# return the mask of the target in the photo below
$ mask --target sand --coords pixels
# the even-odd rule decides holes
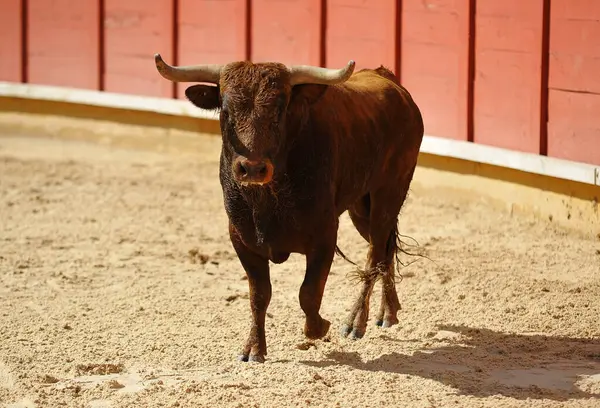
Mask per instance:
[[[0,407],[360,407],[383,406],[412,407],[600,407],[600,240],[558,228],[549,221],[511,215],[488,206],[485,201],[425,188],[413,190],[402,212],[400,230],[416,239],[431,260],[421,259],[402,270],[400,324],[389,329],[376,328],[372,312],[366,336],[358,341],[341,338],[337,332],[359,288],[347,278],[354,266],[336,257],[324,296],[322,315],[333,323],[328,339],[308,343],[302,336],[303,315],[298,303],[298,290],[304,274],[304,258],[294,254],[286,264],[272,266],[273,295],[267,322],[268,357],[264,364],[236,362],[250,324],[247,282],[229,243],[218,175],[219,138],[206,137],[199,151],[182,154],[118,148],[88,143],[3,135],[0,139]],[[339,245],[348,257],[363,264],[367,246],[344,214],[341,220]]]

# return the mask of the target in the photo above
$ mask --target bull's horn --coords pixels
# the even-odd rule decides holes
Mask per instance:
[[[222,67],[222,65],[216,64],[210,64],[190,66],[182,66],[176,67],[166,64],[158,52],[155,56],[155,61],[156,67],[161,76],[169,80],[176,82],[202,82],[218,84]]]
[[[331,85],[344,82],[349,79],[353,72],[355,67],[355,61],[350,60],[344,68],[338,69],[331,69],[313,66],[293,66],[289,67],[291,75],[291,85],[306,84],[318,84]]]

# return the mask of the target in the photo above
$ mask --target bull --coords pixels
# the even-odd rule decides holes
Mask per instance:
[[[322,298],[334,256],[338,253],[337,241],[339,217],[347,210],[354,226],[369,246],[358,295],[341,328],[341,335],[355,339],[362,339],[367,329],[370,299],[376,282],[381,281],[382,296],[375,323],[382,327],[390,327],[398,323],[397,315],[400,305],[396,289],[395,258],[401,250],[397,222],[412,180],[424,131],[421,112],[409,93],[392,72],[384,67],[354,71],[354,61],[339,69],[242,61],[219,65],[172,66],[155,54],[155,65],[161,76],[173,82],[194,82],[185,91],[186,97],[195,107],[218,111],[222,140],[219,175],[229,227],[230,241],[248,278],[250,306],[252,317],[249,335],[239,357],[243,361],[263,362],[267,353],[265,318],[272,294],[269,261],[278,264],[287,261],[291,253],[304,254],[306,261],[306,270],[299,292],[299,303],[305,315],[304,334],[309,339],[323,338],[328,332],[331,323],[320,315]]]

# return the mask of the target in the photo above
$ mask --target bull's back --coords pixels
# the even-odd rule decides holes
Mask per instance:
[[[319,103],[319,109],[314,111],[319,122],[318,128],[325,131],[332,144],[332,152],[335,157],[332,161],[333,173],[337,175],[336,184],[337,200],[343,206],[353,202],[354,198],[377,188],[376,183],[395,182],[396,175],[399,179],[406,167],[416,160],[423,133],[423,124],[421,114],[409,93],[399,84],[395,74],[383,67],[374,70],[363,70],[358,72],[342,85],[331,87]]]
[[[358,144],[365,143],[369,145],[376,143],[380,146],[386,146],[391,147],[408,143],[420,142],[423,125],[422,117],[419,109],[406,89],[400,85],[397,77],[389,70],[383,66],[373,70],[361,70],[342,85],[333,88],[326,94],[322,104],[330,108],[328,116],[335,118],[335,125],[341,125],[347,138],[349,134]]]
[[[393,82],[398,85],[400,84],[398,79],[396,75],[390,70],[384,67],[385,66],[381,66],[372,71],[376,73],[380,76],[385,78]]]

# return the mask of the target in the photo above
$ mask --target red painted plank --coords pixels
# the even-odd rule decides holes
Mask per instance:
[[[178,26],[177,63],[185,65],[208,63],[226,63],[238,60],[245,60],[247,55],[247,19],[246,0],[179,0],[178,15]],[[184,90],[191,84],[178,84],[177,96],[181,99],[185,98]]]
[[[98,89],[100,76],[99,61],[99,5],[98,0],[28,0],[27,9],[27,38],[28,42],[27,47],[28,53],[27,72],[28,82],[32,83],[93,89]]]
[[[549,74],[549,88],[555,88],[600,93],[600,3],[586,0],[556,0],[551,3],[550,63]]]
[[[3,0],[2,7],[2,12],[0,15],[0,80],[18,82],[22,81],[22,21],[21,14],[22,0]]]
[[[398,56],[396,54],[396,0],[379,0],[375,1],[361,0],[327,0],[326,67],[344,67],[350,59],[356,60],[356,70],[363,68],[373,68],[383,65],[394,70]]]
[[[275,61],[287,64],[300,64],[321,65],[321,0],[253,0],[252,5],[252,53],[251,57],[253,61]]]
[[[566,20],[596,20],[600,19],[600,8],[597,0],[551,0],[551,14],[553,19],[560,18]]]
[[[425,119],[425,133],[434,135],[464,140],[468,140],[469,56],[469,30],[470,2],[466,0],[404,0],[402,13],[401,74],[402,83],[411,93],[422,111]]]
[[[597,115],[600,110],[600,95],[549,90],[548,156],[600,165],[600,120]]]
[[[476,23],[474,102],[474,141],[480,143],[526,152],[539,153],[541,144],[542,63],[543,11],[543,0],[481,0],[477,2]]]
[[[600,90],[600,2],[585,0],[552,0],[550,9],[551,21],[549,68],[549,89],[548,154],[557,157],[600,165]]]
[[[166,81],[158,74],[154,65],[153,54],[159,52],[167,62],[173,62],[174,10],[173,0],[105,0],[104,22],[105,38],[105,67],[104,80],[105,90],[113,92],[165,97],[173,97],[174,86],[170,81]]]
[[[555,52],[551,52],[549,58],[549,87],[574,91],[579,91],[600,93],[600,54],[596,57],[589,57],[579,54],[560,54]]]
[[[572,54],[595,57],[600,55],[600,17],[595,18],[591,17],[584,19],[566,19],[560,16],[556,15],[556,12],[551,12],[551,33],[552,53]],[[597,7],[600,8],[599,2]]]
[[[410,12],[420,12],[427,11],[433,13],[438,13],[442,14],[455,13],[463,8],[469,0],[416,0],[418,1],[410,0],[403,0],[402,9],[403,13]]]

